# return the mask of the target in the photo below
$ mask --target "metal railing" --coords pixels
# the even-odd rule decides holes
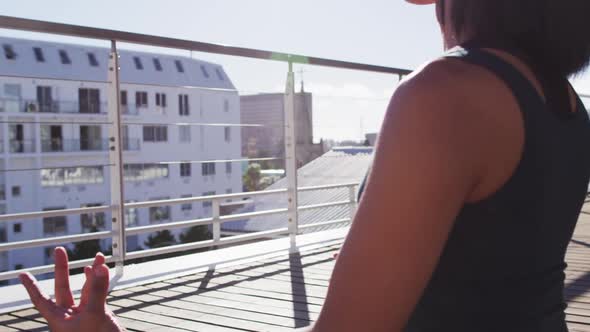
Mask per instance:
[[[294,249],[297,235],[303,230],[345,224],[351,221],[356,210],[355,195],[357,184],[342,184],[299,189],[297,181],[297,172],[295,124],[295,82],[293,64],[302,64],[396,75],[400,77],[409,74],[410,70],[261,50],[228,46],[164,37],[33,20],[0,16],[0,28],[55,34],[110,41],[111,45],[108,67],[107,109],[109,128],[109,143],[110,204],[104,206],[63,210],[0,215],[0,223],[18,220],[29,223],[36,218],[106,212],[111,214],[111,230],[86,234],[61,236],[30,241],[13,242],[0,245],[0,252],[14,249],[53,245],[93,239],[112,238],[112,255],[107,257],[107,262],[116,263],[117,274],[121,275],[126,260],[201,248],[233,244],[285,235],[289,235]],[[137,110],[120,104],[119,60],[117,46],[121,42],[151,46],[283,62],[287,67],[285,98],[284,139],[287,188],[254,192],[131,203],[124,203],[124,180],[122,153],[130,142],[123,137],[121,114],[137,114]],[[126,228],[124,210],[129,209],[147,208],[156,206],[186,204],[196,202],[211,202],[211,217],[192,220]],[[212,231],[212,240],[126,253],[126,236],[149,233],[161,230],[177,229],[210,224]],[[258,217],[287,214],[287,227],[223,238],[221,234],[221,224]],[[262,211],[225,215],[221,214],[220,205],[227,200],[250,198],[268,195],[286,195],[287,207]],[[303,206],[298,203],[299,193],[317,190],[338,189],[349,189],[348,200]],[[350,212],[347,217],[323,221],[307,225],[299,225],[299,211],[347,206]],[[0,280],[10,279],[25,271],[37,274],[51,272],[53,267],[50,265],[0,273]],[[76,268],[89,264],[90,260],[72,262],[71,267]]]
[[[108,150],[108,139],[62,139],[58,138],[56,139],[49,139],[41,140],[41,151],[45,153],[66,152],[81,152],[104,151]]]
[[[14,139],[9,141],[9,149],[10,153],[35,153],[36,151],[35,144],[35,140],[31,139],[15,140]]]

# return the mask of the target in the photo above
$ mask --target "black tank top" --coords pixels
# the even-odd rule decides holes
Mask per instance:
[[[587,193],[590,176],[590,125],[587,112],[578,96],[578,110],[574,114],[563,104],[563,110],[551,110],[529,80],[508,62],[484,50],[459,48],[446,55],[479,66],[492,72],[509,87],[519,104],[524,123],[525,139],[520,162],[512,176],[500,190],[481,202],[465,205],[456,220],[436,269],[409,321],[405,332],[439,331],[444,332],[477,332],[481,331],[508,332],[567,332],[564,310],[566,306],[563,295],[565,274],[565,252],[571,238]]]

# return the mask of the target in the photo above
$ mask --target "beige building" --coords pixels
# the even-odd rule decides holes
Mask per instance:
[[[259,127],[242,127],[242,153],[246,158],[284,157],[284,115],[285,95],[280,93],[240,96],[241,122],[245,124],[254,124],[263,125]],[[297,145],[296,152],[299,168],[323,154],[323,144],[313,144],[313,117],[312,94],[307,92],[303,91],[295,94],[296,140]],[[283,162],[274,163],[273,167],[282,168]]]

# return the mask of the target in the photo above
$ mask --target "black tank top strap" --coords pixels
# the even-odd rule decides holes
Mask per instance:
[[[522,113],[525,120],[525,127],[527,120],[531,118],[528,113],[533,110],[537,110],[541,107],[545,107],[545,100],[539,93],[531,81],[520,71],[513,65],[494,54],[477,48],[468,48],[458,47],[448,52],[444,57],[447,58],[455,58],[465,62],[485,68],[494,74],[506,84],[513,94],[519,104]]]

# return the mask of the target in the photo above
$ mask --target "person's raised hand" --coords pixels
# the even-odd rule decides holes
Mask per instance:
[[[76,306],[69,284],[69,272],[67,251],[63,248],[58,246],[55,250],[55,301],[51,299],[39,289],[36,279],[30,273],[24,273],[19,276],[20,281],[26,289],[32,302],[39,312],[47,321],[51,331],[56,332],[82,331],[87,332],[113,332],[126,331],[117,322],[114,314],[106,307],[106,300],[109,284],[109,271],[105,263],[105,257],[100,253],[96,255],[93,265],[84,268],[86,279],[82,291],[80,303]]]

